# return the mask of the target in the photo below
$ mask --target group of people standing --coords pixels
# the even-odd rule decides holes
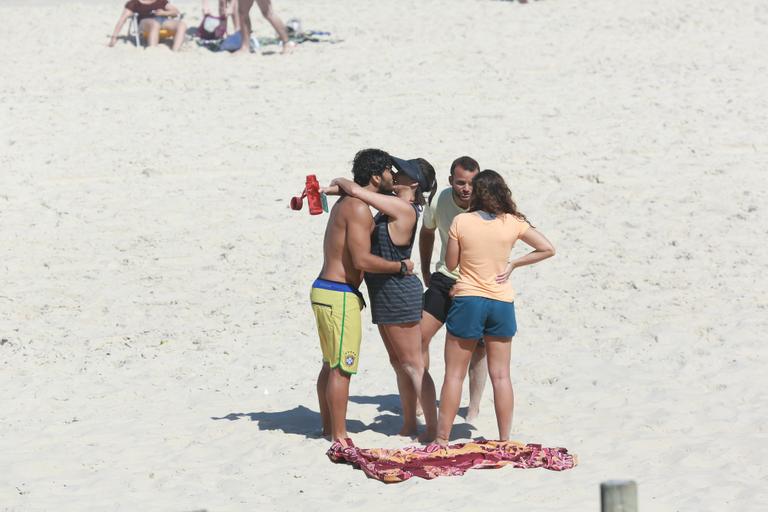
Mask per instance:
[[[132,16],[137,15],[139,32],[146,35],[147,46],[152,47],[158,45],[162,29],[173,33],[172,51],[176,51],[180,49],[185,39],[187,27],[186,23],[180,18],[181,11],[167,0],[128,0],[119,18],[109,42],[108,46],[112,47],[116,44],[119,34],[125,24]],[[231,16],[235,32],[239,31],[241,35],[240,52],[251,52],[250,43],[252,31],[250,13],[253,3],[257,4],[262,15],[273,27],[282,45],[282,52],[286,53],[292,50],[296,45],[289,40],[288,32],[285,25],[281,19],[274,11],[271,0],[217,0],[219,17],[225,25],[227,20]],[[203,0],[203,14],[209,14],[208,1]]]
[[[324,358],[316,384],[324,433],[334,441],[347,445],[346,416],[350,378],[357,371],[362,334],[361,311],[367,304],[358,286],[366,280],[373,323],[377,325],[395,373],[403,411],[402,435],[417,436],[419,405],[426,425],[418,440],[446,445],[459,407],[463,382],[469,367],[470,379],[469,421],[476,416],[487,373],[491,377],[500,441],[509,439],[514,399],[510,377],[511,340],[516,331],[514,295],[509,278],[514,269],[554,256],[554,246],[519,211],[503,178],[493,170],[480,171],[477,161],[467,156],[457,158],[450,167],[449,186],[434,199],[438,189],[434,167],[423,158],[404,160],[377,149],[364,149],[355,156],[352,169],[353,179],[337,178],[322,192],[341,196],[331,210],[324,238],[324,262],[319,276],[313,283],[310,296]],[[429,343],[444,323],[446,327],[445,370],[438,415],[435,385],[429,371]],[[424,213],[419,240],[422,274],[427,291],[413,271],[412,249],[416,239],[418,219]],[[509,260],[513,246],[519,238],[534,249],[520,258]],[[430,272],[436,230],[441,238],[440,260],[434,273]],[[379,211],[373,218],[369,206]]]

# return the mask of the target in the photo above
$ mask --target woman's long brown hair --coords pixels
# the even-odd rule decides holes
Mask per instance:
[[[502,176],[495,171],[491,170],[483,170],[474,177],[472,181],[473,186],[469,210],[471,212],[481,210],[491,214],[500,215],[506,213],[513,215],[523,221],[530,223],[524,214],[519,211],[512,197],[511,193]]]

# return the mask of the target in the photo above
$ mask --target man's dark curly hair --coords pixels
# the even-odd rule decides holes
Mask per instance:
[[[372,176],[377,175],[381,175],[387,168],[391,169],[392,165],[392,157],[384,150],[370,148],[361,150],[355,155],[352,170],[355,183],[361,186],[367,186]]]

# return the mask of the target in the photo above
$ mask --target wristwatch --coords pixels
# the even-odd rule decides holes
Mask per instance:
[[[408,271],[407,266],[405,262],[405,260],[401,260],[400,263],[400,269],[399,274],[400,276],[404,276],[406,275]]]

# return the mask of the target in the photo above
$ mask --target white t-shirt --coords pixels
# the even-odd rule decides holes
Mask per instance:
[[[467,212],[467,210],[460,207],[456,204],[453,195],[453,189],[449,187],[441,191],[437,198],[433,200],[432,205],[425,206],[423,218],[423,226],[429,229],[438,229],[441,243],[440,258],[436,266],[437,271],[453,279],[458,279],[459,275],[459,269],[458,267],[452,272],[447,269],[445,265],[445,258],[449,236],[448,234],[454,219],[458,214]]]

